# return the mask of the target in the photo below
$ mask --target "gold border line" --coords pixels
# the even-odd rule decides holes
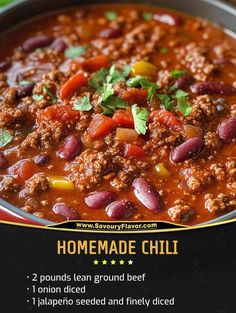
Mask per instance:
[[[173,232],[178,231],[182,231],[193,230],[202,229],[210,227],[224,225],[236,222],[236,218],[225,221],[216,223],[200,225],[192,226],[188,226],[180,228],[174,229],[175,228],[170,229],[166,229],[141,231],[113,231],[107,230],[109,231],[100,230],[102,231],[84,229],[86,230],[80,229],[74,229],[62,228],[50,227],[46,225],[44,226],[31,225],[22,223],[17,223],[4,221],[0,221],[0,224],[12,225],[16,226],[33,228],[38,229],[48,230],[74,232],[92,233],[113,234],[137,234],[156,233]],[[98,223],[101,222],[102,224],[102,221],[85,221],[88,222]],[[158,221],[141,221],[149,223],[154,222],[158,222]],[[120,223],[127,223],[127,221],[120,221]],[[72,222],[76,222],[78,223],[80,221],[70,221]],[[134,223],[138,223],[136,222],[131,222]],[[163,222],[164,221],[160,221],[159,222]],[[56,224],[59,225],[61,224]]]

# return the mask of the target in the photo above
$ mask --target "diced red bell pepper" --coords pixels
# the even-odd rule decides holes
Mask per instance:
[[[92,57],[86,60],[82,63],[82,67],[86,70],[92,72],[94,72],[100,70],[102,68],[107,68],[109,65],[109,60],[108,56],[102,55],[98,55],[100,56]]]
[[[80,88],[88,85],[88,79],[82,73],[78,73],[74,75],[62,86],[60,93],[60,97],[63,101],[64,100],[71,98],[76,91]]]
[[[132,144],[125,144],[124,153],[125,157],[133,157],[142,158],[145,154],[144,150],[140,147],[136,145]]]
[[[72,125],[76,124],[79,120],[80,116],[80,112],[77,110],[73,110],[70,106],[64,105],[53,105],[39,112],[37,116],[37,122],[40,124],[42,122],[57,121],[68,125]]]
[[[36,172],[37,168],[35,164],[32,160],[28,159],[26,159],[18,162],[10,168],[9,169],[9,173],[17,176],[17,180],[22,184],[27,180],[33,176]]]
[[[146,90],[142,89],[134,88],[129,88],[126,90],[122,90],[118,91],[118,96],[127,102],[131,105],[133,104],[137,104],[140,106],[146,106],[147,104],[147,98],[148,94]]]
[[[153,121],[156,116],[159,122],[167,127],[175,130],[178,131],[182,129],[182,125],[179,119],[170,112],[164,109],[160,110],[153,111],[150,115],[149,122],[152,123]]]
[[[102,114],[96,114],[93,118],[87,130],[92,139],[96,139],[102,137],[104,137],[112,131],[116,126],[115,122],[109,117]]]
[[[112,118],[114,122],[115,122],[117,126],[120,126],[130,128],[134,128],[134,123],[133,116],[131,110],[117,110],[113,116]]]

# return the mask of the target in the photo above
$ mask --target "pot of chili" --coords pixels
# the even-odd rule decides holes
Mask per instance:
[[[203,0],[197,2],[181,1],[149,1],[153,6],[142,5],[142,1],[123,1],[118,5],[113,1],[103,5],[93,1],[82,1],[60,0],[56,2],[31,0],[21,2],[3,11],[0,16],[2,50],[0,54],[0,85],[1,91],[0,132],[1,210],[7,210],[22,219],[45,225],[66,220],[161,220],[190,225],[223,221],[236,217],[236,71],[235,8],[220,1]]]

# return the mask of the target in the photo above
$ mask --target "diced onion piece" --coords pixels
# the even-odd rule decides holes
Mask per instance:
[[[155,166],[155,169],[159,177],[163,178],[167,178],[167,177],[171,176],[171,174],[165,167],[162,163],[159,163],[159,164]]]
[[[187,139],[195,137],[202,138],[203,134],[203,133],[202,129],[198,126],[188,125],[184,125],[184,135]]]
[[[70,190],[74,189],[74,186],[72,182],[66,179],[62,176],[48,176],[47,178],[50,186],[51,188],[65,190]]]
[[[158,70],[156,66],[153,64],[149,62],[145,61],[140,61],[131,66],[133,67],[131,69],[132,76],[142,76],[147,77],[153,79],[155,79],[157,75]]]
[[[127,142],[134,142],[138,137],[138,135],[136,131],[132,129],[124,128],[117,128],[116,133],[116,139],[120,141]]]

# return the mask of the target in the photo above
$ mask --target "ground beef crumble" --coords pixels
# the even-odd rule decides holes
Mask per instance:
[[[186,185],[191,191],[197,191],[201,189],[205,186],[210,184],[213,180],[214,176],[213,178],[212,172],[207,169],[203,169],[196,165],[192,165],[192,166],[183,170],[181,174]],[[181,184],[180,183],[180,188],[182,188]]]
[[[13,108],[6,105],[0,103],[0,108],[1,106],[0,113],[0,128],[10,127],[18,123],[22,123],[26,117],[26,112],[23,110],[17,108]]]
[[[4,100],[5,103],[9,105],[14,106],[16,101],[17,95],[17,89],[13,87],[11,87],[6,89],[2,96]]]
[[[236,209],[236,201],[235,199],[231,199],[231,197],[225,194],[221,193],[214,197],[214,195],[209,193],[205,195],[205,208],[210,212],[214,214],[218,214],[223,213],[227,211]]]
[[[195,214],[195,210],[190,206],[186,204],[182,201],[178,201],[173,207],[169,208],[168,213],[171,218],[173,222],[181,223],[185,223],[189,221],[193,216]]]
[[[216,68],[216,66],[207,58],[208,50],[206,47],[198,45],[194,42],[188,44],[185,48],[180,51],[179,50],[178,56],[180,60],[180,62],[190,70],[194,75],[194,76],[197,80],[204,81],[209,77]]]
[[[38,174],[33,175],[30,179],[26,181],[25,185],[25,189],[22,190],[20,194],[25,197],[26,195],[29,196],[35,195],[40,193],[49,189],[49,183],[45,174],[41,173],[36,173]]]
[[[211,163],[210,170],[211,170],[213,174],[216,179],[216,180],[220,181],[224,181],[226,179],[226,175],[225,166],[223,164],[219,163],[213,163],[212,165]]]
[[[225,163],[215,163],[211,164],[210,169],[212,172],[217,181],[223,181],[227,179],[228,182],[231,182],[235,180],[236,178],[236,160],[232,159],[234,160],[230,160]]]
[[[215,150],[216,149],[219,147],[219,139],[218,135],[214,132],[206,132],[205,136],[204,137],[205,145],[207,149]]]
[[[93,151],[89,149],[86,150],[70,164],[69,163],[65,169],[71,172],[70,178],[78,189],[82,191],[90,189],[95,185],[99,183],[104,179],[108,179],[109,176],[111,186],[117,190],[120,190],[125,188],[131,183],[134,178],[139,176],[143,172],[150,166],[147,162],[145,162],[135,159],[127,159],[121,156],[120,155],[120,149],[114,145],[110,147],[105,152]],[[108,138],[106,142],[111,142]],[[117,177],[113,178],[114,174]]]
[[[146,162],[141,161],[134,159],[127,159],[123,157],[119,156],[116,156],[112,161],[116,168],[120,168],[120,169],[117,174],[117,177],[113,178],[110,183],[112,187],[119,191],[129,186],[135,177],[141,176],[139,175],[150,167],[150,165]]]
[[[200,122],[208,117],[215,116],[217,113],[216,105],[214,100],[211,96],[207,95],[203,95],[201,96],[197,96],[192,102],[192,110],[191,114],[188,117],[184,118],[188,121],[190,121],[194,124],[199,124]]]
[[[70,176],[71,180],[79,190],[83,191],[90,188],[95,185],[101,182],[104,175],[105,175],[113,171],[113,166],[111,162],[111,159],[102,152],[94,151],[87,149],[78,157],[74,160],[73,164],[68,165],[67,169],[72,172]]]
[[[32,148],[40,150],[46,150],[53,146],[54,146],[59,143],[62,138],[65,134],[65,129],[61,123],[57,122],[53,122],[50,124],[46,125],[43,123],[33,132],[29,134],[26,138],[22,143],[21,147],[24,148],[29,147],[27,148]]]
[[[158,77],[157,84],[160,88],[164,88],[166,89],[170,86],[171,86],[173,79],[173,78],[170,71],[166,70],[160,70],[158,73]]]
[[[17,192],[20,188],[20,186],[18,182],[17,181],[16,177],[9,175],[7,175],[1,180],[0,185],[0,191],[3,192]]]
[[[150,123],[148,127],[149,131],[150,142],[146,144],[144,148],[150,149],[150,145],[155,148],[165,146],[172,147],[176,145],[181,142],[181,136],[180,132],[175,131],[168,128],[162,124],[155,118],[153,123]]]

